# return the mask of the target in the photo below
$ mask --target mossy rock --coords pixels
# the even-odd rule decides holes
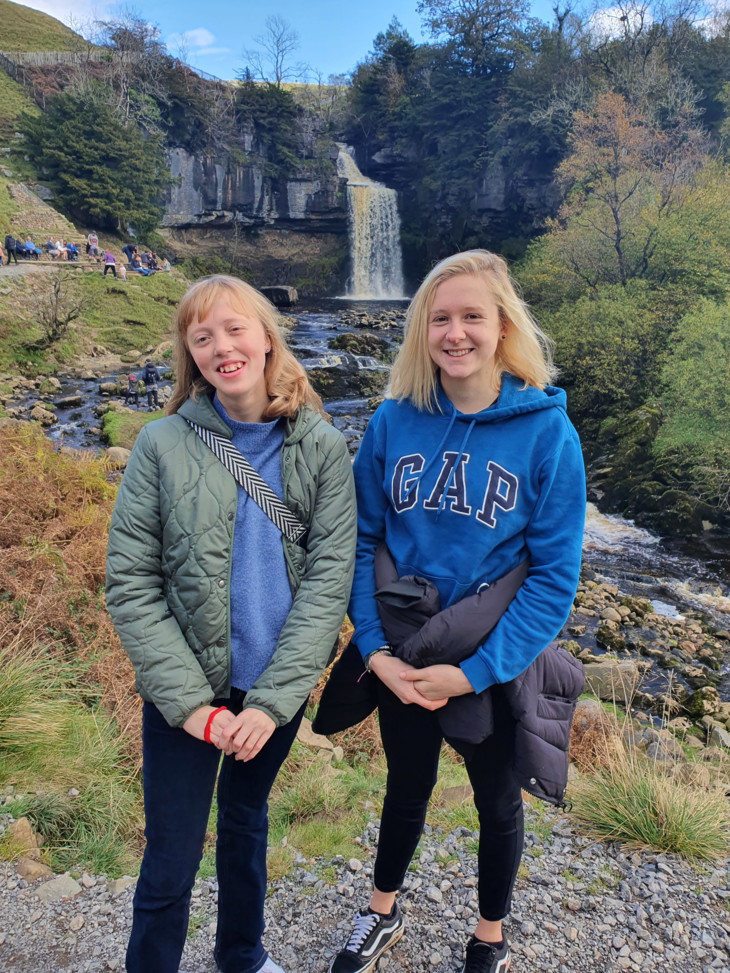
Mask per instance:
[[[628,608],[636,614],[642,617],[652,611],[651,604],[646,600],[635,596],[621,595],[618,600],[619,604]]]
[[[712,716],[717,710],[719,702],[719,695],[717,689],[711,686],[706,686],[697,689],[686,698],[683,702],[683,707],[691,720],[697,722],[706,716]]]
[[[338,335],[328,341],[328,347],[332,349],[346,351],[354,355],[372,357],[382,361],[387,360],[389,349],[388,343],[378,336],[365,332],[358,334],[348,332]]]
[[[595,634],[596,644],[608,651],[617,652],[622,652],[626,650],[626,644],[624,638],[608,626],[603,624],[598,626]]]

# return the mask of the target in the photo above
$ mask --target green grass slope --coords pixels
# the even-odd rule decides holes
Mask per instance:
[[[0,69],[0,144],[4,145],[9,144],[13,137],[17,127],[17,118],[23,110],[34,115],[38,114],[39,110],[25,89],[19,84],[13,80],[4,72]],[[2,43],[2,31],[0,31],[0,43]],[[1,4],[5,0],[0,0]]]
[[[77,51],[82,40],[76,33],[56,19],[46,14],[7,0],[0,0],[0,51]]]

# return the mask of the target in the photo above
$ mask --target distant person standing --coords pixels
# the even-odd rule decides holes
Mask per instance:
[[[139,383],[136,375],[131,372],[128,376],[128,385],[125,394],[125,406],[130,407],[133,403],[138,409],[139,403]]]
[[[16,240],[12,233],[7,233],[5,237],[5,247],[7,254],[7,261],[9,266],[12,257],[17,265]]]
[[[143,380],[147,397],[148,411],[152,411],[159,408],[158,397],[158,388],[157,383],[160,377],[157,369],[149,358],[145,362],[145,368]]]
[[[133,259],[134,255],[137,251],[137,248],[131,244],[126,244],[122,248],[122,252],[125,256],[128,262],[131,266]]]
[[[108,271],[111,270],[114,277],[116,279],[117,274],[116,274],[115,257],[109,250],[104,250],[104,271],[103,276],[106,277]]]
[[[87,252],[90,257],[95,257],[99,255],[98,242],[98,237],[93,229],[88,235],[87,239],[88,245]]]

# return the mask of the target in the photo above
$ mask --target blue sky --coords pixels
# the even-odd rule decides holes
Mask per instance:
[[[243,49],[255,47],[254,38],[264,30],[266,16],[280,15],[299,34],[300,46],[291,59],[306,63],[325,80],[331,74],[346,74],[367,55],[377,34],[385,29],[395,15],[416,41],[423,40],[420,17],[416,11],[417,0],[269,0],[268,4],[259,0],[208,0],[207,4],[194,0],[145,0],[144,4],[130,6],[144,19],[158,26],[171,54],[179,55],[181,38],[186,60],[192,65],[224,79],[233,78],[244,64]],[[96,0],[24,0],[23,5],[39,9],[77,28],[84,23],[120,14],[119,4]],[[544,20],[551,21],[554,0],[533,0],[533,14]]]

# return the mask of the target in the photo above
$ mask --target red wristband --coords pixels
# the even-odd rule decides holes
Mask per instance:
[[[213,720],[217,714],[225,710],[228,707],[222,706],[212,711],[208,718],[205,726],[203,738],[206,743],[211,743],[210,734]]]

